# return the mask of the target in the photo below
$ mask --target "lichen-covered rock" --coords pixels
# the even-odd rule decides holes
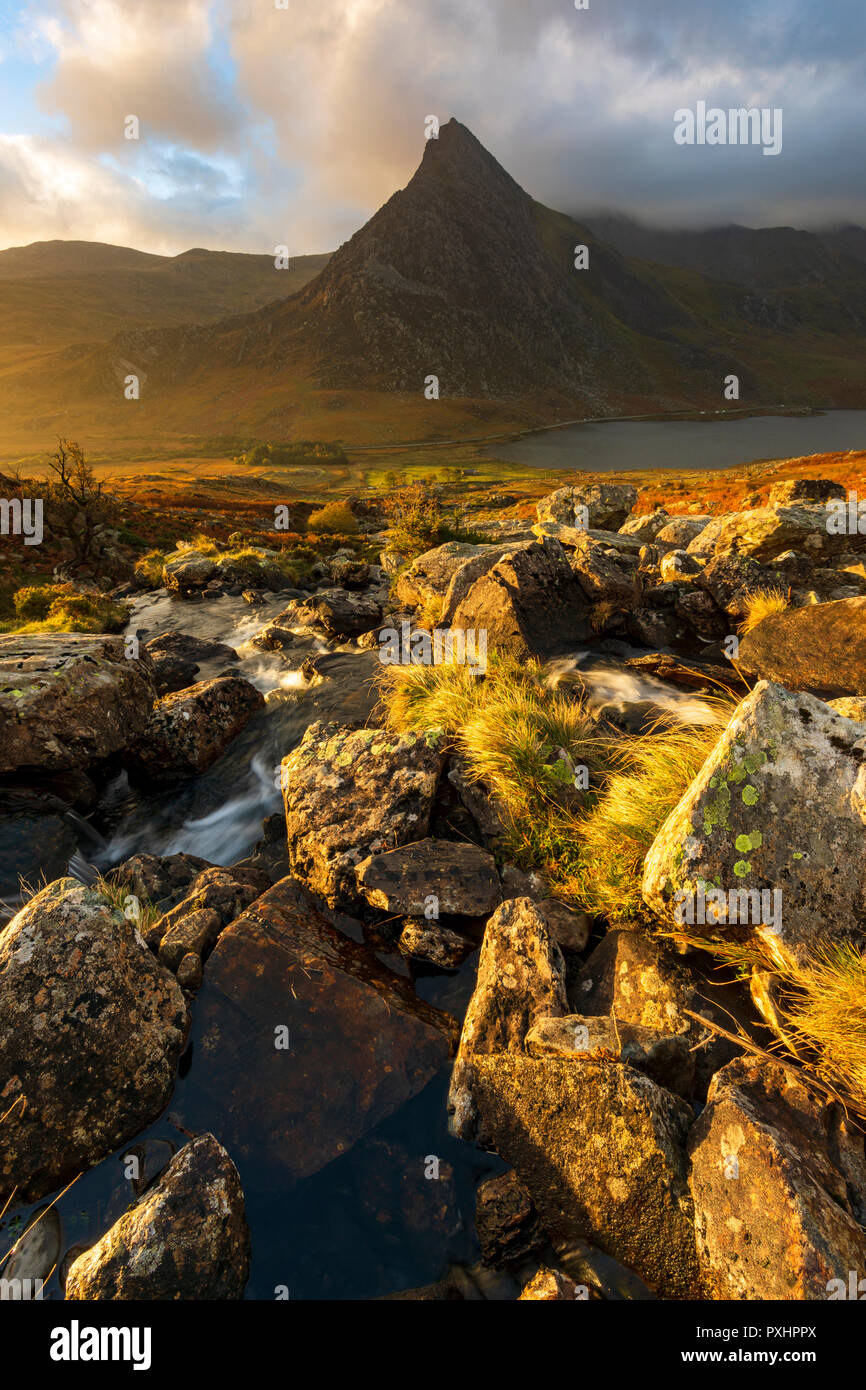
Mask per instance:
[[[564,960],[537,905],[530,898],[517,898],[504,901],[486,925],[475,988],[466,1014],[452,1075],[448,1103],[450,1132],[465,1141],[476,1138],[477,1115],[474,1097],[474,1067],[478,1055],[523,1050],[526,1034],[538,1019],[567,1013]]]
[[[301,743],[282,763],[282,780],[290,861],[293,875],[332,905],[354,905],[359,895],[354,869],[365,857],[427,836],[434,799],[444,760],[443,739],[436,733],[391,735],[379,729],[353,729],[333,724],[310,724]]]
[[[668,523],[657,532],[653,543],[661,548],[686,548],[704,531],[713,519],[710,515],[691,516],[679,515],[669,519]]]
[[[620,534],[630,536],[642,542],[653,542],[661,530],[672,521],[671,516],[663,509],[658,509],[652,513],[634,514],[629,516],[619,529]]]
[[[737,659],[739,667],[749,676],[775,681],[789,688],[826,696],[854,696],[866,693],[866,597],[860,596],[794,609],[768,616],[741,639]]]
[[[420,555],[397,578],[395,588],[397,599],[412,607],[425,605],[438,598],[444,598],[454,575],[467,561],[485,556],[498,547],[450,541]]]
[[[579,1061],[589,1058],[607,1057],[623,1062],[648,1075],[661,1086],[686,1098],[692,1094],[695,1072],[695,1061],[686,1036],[666,1034],[608,1016],[573,1015],[540,1019],[527,1033],[524,1046],[529,1055],[569,1057]]]
[[[739,706],[707,761],[657,835],[644,861],[643,898],[657,914],[687,926],[702,913],[712,929],[735,925],[756,931],[774,953],[794,958],[820,941],[841,941],[866,920],[866,826],[859,810],[859,790],[866,777],[866,731],[810,695],[796,695],[775,684],[761,682]]]
[[[547,1234],[557,1248],[583,1238],[619,1260],[663,1298],[698,1299],[702,1293],[696,1257],[692,1202],[688,1187],[685,1145],[693,1115],[690,1106],[629,1066],[603,1061],[528,1057],[514,1052],[474,1057],[474,1091],[478,1115],[478,1140],[512,1165],[527,1188]]]
[[[624,523],[637,499],[637,488],[628,484],[594,483],[561,488],[548,495],[536,504],[536,514],[539,522],[552,521],[574,526],[584,515],[578,508],[586,508],[584,526],[593,528],[617,531]]]
[[[151,658],[142,649],[137,659],[126,659],[123,637],[65,634],[0,636],[0,773],[28,767],[55,770],[79,768],[121,750],[144,729],[156,694]]]
[[[212,1134],[202,1134],[178,1152],[156,1184],[91,1247],[74,1260],[67,1274],[65,1293],[66,1300],[134,1300],[153,1301],[241,1299],[249,1275],[250,1244],[240,1179],[231,1159]]]
[[[547,539],[507,551],[485,574],[474,582],[452,614],[452,627],[486,632],[488,648],[498,648],[523,659],[533,656],[547,657],[587,636],[589,604],[558,541]]]
[[[829,706],[845,718],[860,723],[866,723],[866,695],[861,696],[843,697],[828,701]]]
[[[439,921],[420,918],[409,918],[404,924],[398,940],[398,948],[402,954],[412,959],[425,961],[442,969],[454,969],[476,948],[476,942],[443,926]]]
[[[575,1301],[578,1297],[578,1289],[573,1280],[559,1271],[548,1268],[541,1268],[526,1284],[518,1297],[518,1301]]]
[[[832,480],[800,478],[774,483],[769,490],[768,505],[772,507],[804,502],[817,503],[824,503],[833,498],[847,498],[847,492],[841,484]]]
[[[707,1105],[690,1134],[691,1188],[694,1198],[698,1252],[705,1281],[713,1296],[721,1299],[826,1300],[832,1292],[832,1280],[840,1280],[847,1292],[849,1272],[866,1270],[866,1233],[863,1229],[863,1135],[845,1119],[841,1106],[820,1100],[790,1072],[763,1059],[741,1057],[730,1063],[713,1080]]]
[[[635,568],[608,555],[602,544],[583,534],[569,553],[568,561],[581,589],[591,603],[609,602],[626,611],[638,605],[641,586]]]
[[[762,561],[771,561],[789,549],[803,549],[814,555],[838,553],[844,548],[859,550],[866,546],[866,537],[834,535],[827,525],[830,514],[825,506],[772,506],[723,515],[713,519],[687,547],[689,552],[704,555],[721,555],[735,551]]]
[[[355,872],[360,892],[369,904],[393,914],[402,913],[412,916],[423,916],[431,906],[438,914],[478,917],[489,914],[500,900],[500,887],[494,859],[489,853],[468,842],[425,838],[406,845],[370,856],[357,865]]]
[[[102,895],[72,879],[59,879],[34,896],[0,933],[0,1113],[9,1111],[0,1128],[0,1202],[17,1186],[18,1199],[34,1200],[105,1156],[156,1117],[169,1097],[187,1025],[186,1007],[176,981],[152,956],[134,925]]]
[[[160,917],[146,933],[147,944],[158,950],[159,957],[168,968],[175,972],[184,954],[191,951],[205,959],[218,938],[220,931],[272,884],[266,872],[250,867],[235,866],[230,868],[209,867],[197,876],[182,898]]]
[[[168,782],[199,774],[212,764],[264,703],[264,697],[251,683],[240,677],[229,676],[197,683],[182,690],[162,697],[155,706],[143,733],[129,753],[130,765],[151,782]]]
[[[197,1064],[182,1097],[184,1120],[190,1128],[216,1127],[239,1163],[248,1160],[265,1169],[278,1186],[311,1175],[336,1158],[418,1092],[446,1065],[457,1036],[453,1019],[415,998],[410,984],[381,965],[372,951],[335,929],[318,914],[292,879],[275,885],[223,931],[207,965],[204,986],[197,998]]]

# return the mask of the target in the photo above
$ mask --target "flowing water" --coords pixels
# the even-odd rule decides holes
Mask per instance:
[[[372,1298],[435,1281],[450,1268],[466,1269],[479,1259],[474,1223],[474,1192],[480,1180],[505,1168],[498,1158],[450,1138],[447,1132],[445,1072],[342,1156],[293,1189],[280,1188],[254,1158],[239,1162],[254,1255],[246,1298],[348,1299]],[[305,658],[329,650],[307,633],[284,653],[262,653],[248,639],[285,604],[277,595],[252,611],[242,600],[226,596],[203,602],[185,602],[158,594],[137,599],[130,629],[148,639],[173,629],[235,647],[241,661],[203,663],[198,680],[232,670],[254,682],[267,701],[221,758],[201,776],[166,790],[143,792],[120,775],[105,790],[76,862],[85,877],[137,853],[193,853],[220,865],[246,858],[260,837],[262,819],[280,808],[275,769],[314,719],[364,723],[374,706],[377,653],[331,647],[325,679],[308,686],[299,669]],[[43,1251],[33,1263],[19,1260],[18,1275],[48,1276],[52,1264],[62,1265],[102,1235],[136,1197],[123,1173],[126,1155],[138,1154],[145,1176],[158,1173],[192,1130],[220,1132],[221,1108],[195,1085],[200,1034],[194,1002],[191,1031],[170,1105],[154,1125],[80,1178],[44,1219]],[[603,653],[578,652],[552,669],[554,681],[579,671],[598,707],[645,702],[701,723],[707,712],[703,702],[659,681],[624,671],[620,658],[629,650],[614,642]],[[455,973],[420,967],[378,950],[379,960],[413,980],[417,996],[461,1018],[472,993],[478,951]],[[27,1208],[0,1221],[0,1258],[4,1255],[37,1208]],[[439,1159],[441,1179],[425,1182],[422,1170],[431,1155]],[[56,1268],[46,1282],[44,1298],[62,1298]],[[227,1091],[244,1093],[244,1075],[225,1076]],[[337,918],[334,924],[357,938],[361,924]],[[516,1296],[508,1281],[496,1285],[489,1297]],[[209,989],[206,970],[199,1003]]]

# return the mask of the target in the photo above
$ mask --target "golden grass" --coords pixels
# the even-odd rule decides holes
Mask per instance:
[[[746,614],[738,628],[739,634],[744,635],[750,632],[769,616],[786,611],[790,605],[789,597],[783,590],[776,588],[771,588],[766,590],[759,590],[749,595],[746,601]]]

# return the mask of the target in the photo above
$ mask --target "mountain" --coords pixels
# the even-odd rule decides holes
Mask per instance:
[[[725,377],[738,375],[743,405],[866,405],[866,371],[861,346],[866,317],[866,260],[857,255],[857,228],[821,237],[784,228],[756,232],[734,227],[706,233],[663,233],[613,219],[594,219],[590,227],[534,201],[462,123],[452,119],[428,142],[414,177],[294,292],[253,307],[247,304],[282,274],[263,264],[268,258],[195,251],[180,257],[118,260],[110,272],[90,268],[67,277],[41,277],[41,287],[76,287],[75,338],[61,330],[47,381],[44,361],[0,374],[0,406],[44,430],[52,419],[111,432],[132,425],[121,387],[130,372],[143,382],[134,428],[374,441],[479,432],[478,421],[531,422],[591,415],[721,407]],[[4,279],[0,254],[0,295],[37,281],[20,278],[21,257],[6,253],[12,270]],[[112,335],[103,330],[105,316],[125,315],[125,329]],[[441,401],[424,402],[425,380],[438,377]],[[87,296],[92,305],[89,340],[80,332]],[[575,268],[577,246],[589,247],[589,268]],[[103,280],[116,287],[113,298],[102,293]]]

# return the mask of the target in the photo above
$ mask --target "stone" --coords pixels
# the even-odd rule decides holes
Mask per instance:
[[[65,633],[46,635],[0,635],[0,773],[26,768],[54,770],[79,769],[120,751],[145,729],[156,692],[151,660],[144,652],[135,660],[125,658],[124,638]]]
[[[396,597],[403,603],[411,607],[423,607],[437,599],[443,599],[454,575],[468,560],[483,558],[496,547],[449,541],[418,556],[396,579],[395,588]]]
[[[33,885],[43,878],[48,882],[66,875],[70,858],[78,845],[75,831],[62,814],[54,815],[17,812],[12,814],[0,814],[0,898],[16,899],[22,891],[22,885]]]
[[[99,1160],[154,1119],[171,1095],[176,1063],[186,1035],[187,1013],[178,984],[150,953],[135,926],[99,892],[69,878],[54,881],[27,902],[0,934],[0,1113],[8,1112],[0,1129],[0,1205],[14,1188],[19,1201],[35,1201]]]
[[[518,1301],[575,1301],[578,1297],[578,1290],[574,1281],[560,1271],[548,1268],[541,1268],[526,1284],[518,1297]]]
[[[799,478],[775,483],[770,488],[768,502],[769,507],[782,506],[798,502],[824,503],[833,498],[847,499],[847,490],[839,483],[831,480]]]
[[[652,543],[661,530],[672,521],[672,517],[663,509],[658,509],[650,514],[630,515],[619,529],[619,534],[630,536],[642,542]]]
[[[594,483],[561,488],[539,501],[536,506],[536,514],[539,522],[554,521],[574,527],[578,518],[588,527],[616,531],[623,525],[637,499],[637,489],[629,484]],[[582,507],[586,508],[586,516],[577,509]]]
[[[143,732],[128,754],[130,765],[137,774],[154,783],[169,782],[200,774],[216,761],[230,743],[246,726],[253,714],[264,705],[264,697],[251,683],[241,677],[229,676],[200,682],[158,700]]]
[[[158,950],[159,957],[168,968],[175,972],[186,952],[191,951],[204,958],[210,953],[222,929],[271,886],[270,876],[264,871],[251,867],[233,866],[229,868],[212,866],[199,873],[182,898],[165,912],[147,932],[148,943]]]
[[[250,1161],[264,1168],[280,1188],[320,1170],[416,1095],[446,1065],[457,1037],[453,1019],[415,998],[409,982],[386,969],[370,950],[325,922],[291,878],[271,887],[223,932],[208,962],[204,985],[197,995],[197,1062],[183,1095],[184,1118],[189,1128],[216,1127],[240,1165]]]
[[[293,875],[332,905],[354,906],[359,895],[354,868],[370,855],[425,837],[429,832],[432,809],[445,755],[442,738],[434,731],[393,735],[374,729],[357,730],[334,724],[315,723],[307,728],[303,740],[281,764],[289,855]]]
[[[489,914],[500,900],[499,880],[493,856],[471,843],[426,838],[392,850],[384,850],[365,859],[355,869],[356,880],[363,896],[370,905],[392,914],[402,913],[422,917],[433,898],[437,914],[477,917]]]
[[[660,574],[663,583],[691,580],[701,573],[701,566],[686,551],[673,549],[660,556]]]
[[[398,948],[402,954],[412,959],[425,961],[441,969],[456,969],[467,955],[475,949],[476,943],[471,939],[443,926],[439,922],[418,918],[410,918],[404,924],[398,940]]]
[[[828,701],[829,707],[845,718],[860,723],[866,723],[866,694],[861,696],[843,697]]]
[[[529,1055],[540,1057],[549,1056],[570,1057],[579,1062],[587,1058],[610,1058],[627,1064],[651,1077],[659,1085],[688,1099],[694,1090],[695,1062],[687,1037],[663,1033],[606,1016],[573,1015],[540,1019],[527,1033],[524,1046]]]
[[[527,1032],[538,1019],[567,1013],[564,960],[537,905],[528,898],[517,898],[504,901],[487,923],[482,945],[475,988],[465,1018],[451,1080],[448,1102],[450,1132],[456,1137],[471,1141],[476,1138],[477,1114],[474,1097],[474,1068],[479,1055],[522,1050]]]
[[[202,588],[217,575],[218,570],[215,558],[190,549],[168,556],[163,568],[162,581],[164,586],[170,590],[182,592]]]
[[[635,607],[639,602],[641,587],[635,571],[622,562],[609,556],[601,544],[584,535],[569,553],[568,561],[580,587],[587,599],[593,603],[606,602],[626,611]]]
[[[158,697],[175,692],[193,683],[203,661],[217,661],[224,664],[239,661],[238,655],[235,649],[227,644],[201,639],[186,633],[172,631],[162,634],[146,643],[146,649],[152,661]]]
[[[697,914],[699,893],[709,894],[704,914],[711,930],[723,933],[734,924],[757,934],[777,959],[789,961],[807,956],[821,943],[841,942],[866,921],[866,827],[858,809],[858,789],[866,778],[866,732],[861,724],[845,719],[816,698],[762,680],[741,703],[700,772],[662,826],[645,859],[642,891],[646,904],[663,919],[688,922],[689,904]]]
[[[346,589],[333,587],[323,590],[304,600],[293,600],[280,616],[281,626],[288,627],[302,626],[322,631],[327,637],[338,640],[357,636],[372,629],[381,622],[383,613],[382,603],[370,596],[351,592]]]
[[[545,896],[535,901],[552,938],[562,950],[574,953],[580,953],[586,948],[592,928],[592,919],[584,912],[571,910],[558,900]],[[535,896],[530,892],[529,896]]]
[[[476,580],[453,612],[452,627],[486,632],[488,647],[506,651],[522,659],[550,656],[588,635],[588,603],[578,584],[561,545],[556,541],[547,539],[506,552],[487,573]]]
[[[703,532],[713,519],[710,515],[696,516],[686,516],[680,515],[671,518],[666,526],[657,531],[654,542],[657,547],[680,549],[688,547]]]
[[[184,897],[190,885],[202,870],[211,867],[207,861],[199,857],[182,853],[166,856],[138,854],[117,865],[104,875],[109,883],[125,888],[142,903],[151,904],[162,913],[166,912]]]
[[[789,610],[769,616],[740,640],[738,662],[740,669],[753,678],[775,681],[794,690],[802,690],[829,697],[866,695],[866,597],[861,596]]]
[[[866,545],[866,538],[834,535],[828,529],[829,514],[826,506],[775,506],[734,513],[715,518],[686,548],[691,554],[722,555],[732,551],[751,556],[762,563],[771,561],[790,549],[804,548],[815,555],[838,553],[846,543],[850,548],[860,550]]]
[[[594,1060],[582,1061],[501,1052],[497,1055],[477,1055],[474,1062],[479,1144],[496,1152],[517,1171],[555,1248],[584,1238],[634,1271],[660,1298],[695,1299],[702,1296],[693,1225],[693,1207],[687,1179],[686,1141],[693,1116],[690,1106],[629,1066]]]
[[[863,1229],[863,1136],[845,1117],[841,1105],[820,1099],[790,1072],[764,1058],[741,1057],[725,1066],[712,1081],[707,1106],[692,1130],[690,1184],[694,1199],[697,1246],[705,1284],[715,1299],[822,1301],[834,1296],[848,1297],[849,1271],[866,1271],[866,1233]],[[852,1203],[852,1192],[859,1190],[860,1204]]]
[[[495,1268],[523,1263],[546,1243],[546,1237],[526,1187],[512,1169],[482,1182],[476,1190],[476,1227],[483,1263]]]
[[[242,1297],[249,1273],[250,1245],[240,1178],[228,1154],[210,1133],[194,1138],[177,1153],[157,1183],[92,1246],[74,1261],[67,1272],[65,1296],[67,1300],[168,1301],[236,1300]]]

